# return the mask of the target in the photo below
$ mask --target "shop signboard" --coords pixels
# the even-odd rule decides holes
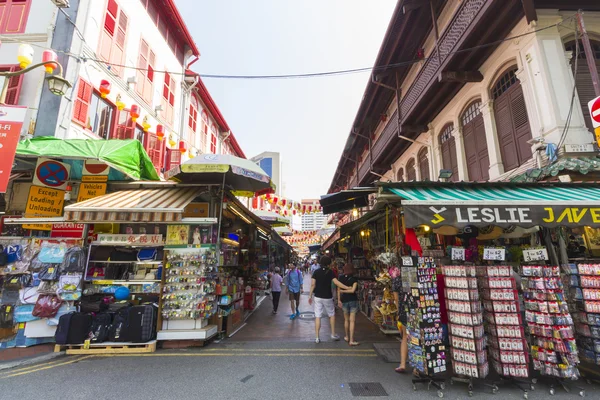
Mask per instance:
[[[192,202],[185,207],[183,213],[184,218],[200,218],[209,216],[209,202]]]
[[[36,167],[33,179],[33,184],[37,186],[43,186],[55,189],[65,190],[68,184],[70,169],[70,165],[54,160],[43,158],[39,158]]]
[[[107,183],[87,182],[82,182],[79,187],[77,202],[80,202],[94,198],[105,194],[107,189]]]
[[[63,216],[64,200],[64,192],[65,191],[32,185],[29,191],[24,218],[37,218],[41,217],[54,218]],[[42,230],[52,231],[52,224],[24,224],[23,229]]]
[[[17,147],[19,140],[22,127],[27,109],[26,107],[21,107],[1,105],[0,108],[0,193],[6,193],[11,174]]]
[[[408,205],[404,207],[405,222],[407,227],[416,227],[426,223],[435,226],[451,226],[462,228],[470,225],[481,227],[492,225],[506,228],[515,226],[528,227],[537,226],[554,227],[558,226],[577,227],[585,226],[600,227],[600,206],[591,204],[573,207],[568,205],[545,205],[541,204],[521,205],[441,205],[437,206],[419,205]]]
[[[85,224],[69,223],[60,223],[58,224],[52,224],[51,232],[50,237],[55,238],[82,238],[85,227]]]
[[[108,182],[108,176],[110,171],[110,167],[104,163],[100,161],[96,160],[86,160],[83,167],[82,172],[82,182]]]
[[[163,236],[160,234],[97,234],[97,242],[101,244],[129,245],[156,245],[158,246],[163,244]]]

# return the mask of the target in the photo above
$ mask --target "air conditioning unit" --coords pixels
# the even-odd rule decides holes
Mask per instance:
[[[54,5],[60,8],[68,8],[69,6],[69,0],[51,0]]]

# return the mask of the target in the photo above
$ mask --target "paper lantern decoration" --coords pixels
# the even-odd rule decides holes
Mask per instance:
[[[33,47],[27,44],[21,44],[18,49],[17,59],[19,63],[21,69],[25,69],[26,68],[31,64],[33,60],[34,52]]]
[[[111,89],[111,84],[108,80],[104,80],[104,79],[100,81],[100,85],[99,90],[102,98],[106,98],[110,93]]]
[[[119,93],[116,98],[116,105],[118,110],[121,111],[124,109],[125,109],[126,105],[122,100],[121,96]]]
[[[58,59],[57,55],[54,51],[50,50],[45,50],[42,54],[42,60],[45,64],[44,65],[46,73],[51,74],[53,73],[55,68],[58,67],[56,63]]]
[[[159,124],[158,124],[156,128],[156,135],[158,140],[160,141],[164,140],[165,132],[164,134],[164,129],[163,125]]]
[[[151,127],[151,125],[148,120],[148,116],[145,116],[142,123],[142,127],[144,132],[147,132]]]
[[[131,118],[134,123],[136,122],[140,115],[140,110],[139,106],[134,104],[130,108],[130,114]]]
[[[273,203],[276,204],[277,204],[279,199],[277,198],[279,197],[273,197]]]
[[[281,204],[281,205],[285,207],[287,203],[287,200],[286,199],[282,199]]]
[[[296,215],[297,211],[298,210],[293,209],[295,210],[292,211],[293,215]]]
[[[184,141],[180,141],[179,144],[179,150],[182,155],[187,152],[187,150],[186,145]]]
[[[176,143],[177,144],[172,133],[171,135],[170,133],[169,138],[169,144],[171,148],[175,147]]]

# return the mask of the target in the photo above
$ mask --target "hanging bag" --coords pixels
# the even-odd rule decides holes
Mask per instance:
[[[64,273],[82,273],[85,268],[86,258],[84,250],[78,246],[74,246],[67,250],[62,266],[61,271]]]
[[[13,245],[8,245],[4,248],[4,252],[6,255],[7,260],[6,261],[7,264],[11,264],[14,263],[20,259],[21,259],[22,255],[22,249],[21,245],[15,244],[11,244]]]
[[[14,306],[12,305],[3,305],[1,306],[0,307],[0,328],[4,329],[11,328],[15,325],[14,316]]]
[[[45,264],[45,266],[40,270],[39,275],[39,279],[43,281],[54,281],[58,279],[59,273],[59,265],[55,264]]]
[[[65,258],[67,248],[64,243],[57,244],[51,243],[44,243],[38,255],[39,261],[43,263],[62,264]]]
[[[33,310],[32,315],[41,318],[50,318],[54,317],[57,313],[63,301],[57,296],[53,295],[40,295],[35,305]]]

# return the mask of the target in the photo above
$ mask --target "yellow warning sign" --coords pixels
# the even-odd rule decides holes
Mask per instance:
[[[80,186],[78,195],[77,202],[80,202],[94,198],[105,194],[107,189],[107,183],[100,183],[82,182]]]
[[[40,218],[49,217],[47,218],[60,217],[63,215],[64,201],[64,191],[40,186],[31,186],[28,197],[24,218]],[[42,230],[52,230],[52,224],[24,224],[23,229]]]

